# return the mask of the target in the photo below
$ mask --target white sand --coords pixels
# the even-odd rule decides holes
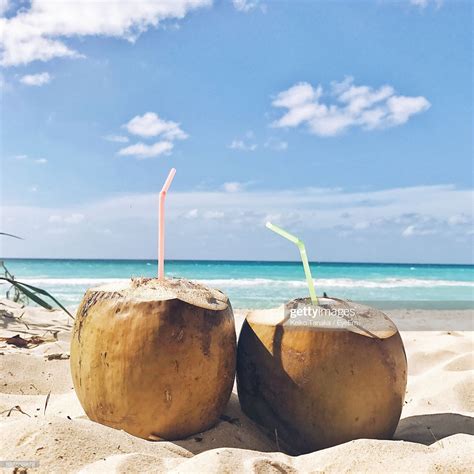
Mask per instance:
[[[0,340],[0,460],[38,461],[40,467],[27,472],[169,472],[216,473],[265,472],[471,472],[474,464],[474,381],[473,332],[402,332],[408,358],[409,376],[405,407],[394,440],[358,440],[303,456],[293,457],[277,452],[276,446],[241,412],[235,392],[224,413],[226,417],[211,430],[178,442],[149,442],[98,424],[87,419],[74,393],[69,371],[69,355],[70,320],[60,311],[49,312],[36,308],[22,308],[10,302],[0,301],[0,337],[9,337],[18,334],[25,338],[38,335],[51,340],[32,348],[17,348]],[[422,327],[423,319],[472,318],[472,313],[465,311],[419,311],[389,312],[398,325],[407,319]],[[244,313],[236,313],[237,326],[243,322]],[[50,392],[49,401],[45,410],[45,403]]]

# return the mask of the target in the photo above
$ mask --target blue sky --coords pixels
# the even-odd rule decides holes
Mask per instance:
[[[178,169],[168,200],[167,256],[171,258],[296,259],[295,250],[263,228],[269,218],[305,239],[312,260],[346,261],[472,262],[472,7],[470,2],[411,1],[335,2],[211,2],[207,0],[143,3],[117,2],[87,5],[81,2],[48,3],[40,0],[31,3],[1,2],[1,90],[2,230],[23,235],[27,241],[2,240],[2,256],[156,258],[156,196],[171,166]]]

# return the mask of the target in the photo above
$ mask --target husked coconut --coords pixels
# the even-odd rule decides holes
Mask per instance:
[[[101,286],[87,291],[77,312],[71,344],[71,370],[76,393],[88,417],[95,421],[146,439],[179,439],[207,429],[215,423],[227,404],[233,386],[236,358],[236,341],[233,312],[229,300],[222,292],[182,279],[150,279],[140,278],[121,283]]]
[[[263,427],[289,451],[295,453],[305,453],[361,438],[391,439],[399,421],[407,383],[407,361],[402,341],[396,327],[383,312],[363,305],[330,298],[321,298],[316,310],[305,315],[302,310],[311,307],[309,300],[293,300],[286,305],[285,309],[256,311],[249,313],[239,336],[237,364],[237,383],[239,399],[243,411],[252,419]]]

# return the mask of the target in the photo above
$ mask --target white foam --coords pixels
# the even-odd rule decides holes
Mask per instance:
[[[423,288],[440,287],[463,287],[474,288],[474,282],[470,281],[443,280],[429,279],[397,278],[374,279],[372,280],[362,279],[336,278],[332,279],[315,279],[315,283],[320,287],[329,288],[370,288],[374,289],[379,288],[410,288],[419,287]],[[261,286],[280,288],[290,287],[299,288],[305,288],[307,285],[305,280],[279,280],[260,278],[245,279],[199,279],[193,280],[211,287],[243,288],[246,287],[263,287]],[[24,278],[18,277],[18,280],[33,285],[76,286],[87,287],[114,283],[119,284],[129,281],[129,278],[118,279],[116,278]]]
[[[119,278],[49,278],[45,277],[39,278],[27,278],[15,277],[19,282],[23,282],[32,285],[37,285],[74,286],[93,286],[102,284],[113,283],[117,283],[126,282],[130,280],[129,278],[117,279]]]
[[[315,283],[320,287],[351,288],[398,288],[405,287],[409,288],[418,287],[470,287],[474,288],[474,282],[464,281],[417,279],[404,279],[390,278],[378,280],[362,280],[339,278],[334,279],[316,279]],[[283,280],[261,279],[227,279],[201,280],[199,281],[208,285],[234,287],[270,286],[281,287],[307,287],[306,280]]]

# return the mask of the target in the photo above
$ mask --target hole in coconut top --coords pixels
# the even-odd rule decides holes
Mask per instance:
[[[207,287],[199,283],[184,279],[175,279],[173,278],[161,280],[157,278],[133,278],[133,279],[125,281],[111,283],[92,288],[91,291],[114,293],[118,293],[117,298],[127,298],[145,301],[161,301],[173,299],[178,299],[192,305],[211,310],[223,310],[227,308],[229,304],[228,298],[224,293],[217,289]]]

